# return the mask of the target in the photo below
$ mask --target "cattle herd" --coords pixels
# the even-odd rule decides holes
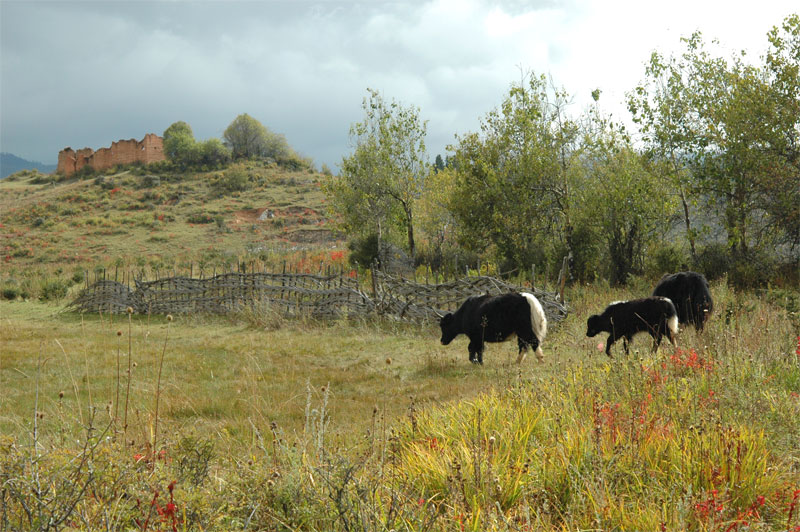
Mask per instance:
[[[625,353],[634,335],[646,331],[653,339],[653,349],[657,350],[664,335],[675,346],[678,324],[691,324],[700,332],[714,307],[707,280],[703,275],[695,272],[681,272],[666,275],[659,281],[650,297],[610,303],[602,313],[588,317],[586,337],[593,337],[602,332],[609,333],[604,352],[611,357],[610,347],[622,337]],[[445,346],[462,333],[469,338],[469,359],[472,363],[483,364],[484,342],[504,342],[516,335],[519,349],[518,363],[522,362],[530,346],[539,361],[543,360],[541,345],[547,331],[547,322],[542,306],[533,294],[513,292],[496,296],[483,295],[468,298],[456,312],[443,315],[440,320],[441,342]]]

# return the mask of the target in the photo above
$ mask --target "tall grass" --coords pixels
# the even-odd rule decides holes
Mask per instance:
[[[790,311],[758,297],[713,285],[717,310],[705,332],[681,331],[678,349],[668,348],[651,355],[647,339],[634,340],[631,356],[608,359],[584,333],[586,317],[614,299],[629,297],[631,291],[577,287],[569,294],[574,313],[545,340],[548,363],[516,365],[513,345],[490,345],[483,369],[467,364],[464,344],[438,347],[436,330],[386,322],[324,323],[280,319],[265,308],[232,320],[178,317],[170,326],[164,319],[129,316],[128,355],[140,363],[131,367],[129,432],[123,439],[112,437],[117,409],[87,408],[90,386],[94,404],[120,401],[118,326],[108,317],[51,316],[47,307],[2,303],[0,378],[4,393],[0,400],[0,530],[95,529],[160,530],[708,530],[800,530],[800,339]],[[78,363],[81,342],[87,349]]]

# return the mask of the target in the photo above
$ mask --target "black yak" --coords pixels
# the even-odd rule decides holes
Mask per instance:
[[[675,339],[678,329],[678,321],[676,309],[671,301],[664,297],[649,297],[641,299],[611,303],[600,315],[593,315],[588,318],[587,325],[587,337],[593,337],[601,332],[610,332],[605,351],[610,358],[610,348],[617,339],[623,338],[623,343],[626,354],[628,353],[628,345],[634,335],[640,332],[647,332],[654,338],[653,350],[657,350],[660,344],[662,336],[666,335],[673,345],[677,345]]]
[[[517,335],[519,351],[517,362],[524,360],[528,346],[532,348],[538,359],[543,361],[543,354],[540,345],[546,334],[547,322],[542,306],[535,296],[529,293],[518,293],[514,292],[496,296],[483,295],[468,298],[455,313],[449,313],[441,318],[440,323],[442,333],[441,344],[447,345],[460,334],[466,334],[470,341],[468,346],[470,361],[474,363],[483,364],[484,342],[501,342],[509,339],[513,334]]]
[[[668,297],[676,307],[679,323],[683,324],[692,323],[698,332],[703,330],[705,322],[713,309],[713,302],[710,292],[708,283],[705,277],[699,273],[689,271],[665,275],[658,283],[653,292],[653,296]]]

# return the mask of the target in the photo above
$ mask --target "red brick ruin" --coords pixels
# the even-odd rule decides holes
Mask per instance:
[[[148,133],[140,142],[134,139],[114,141],[110,148],[101,148],[95,151],[88,147],[75,151],[70,146],[59,152],[57,172],[68,176],[80,170],[87,165],[96,170],[104,170],[119,164],[130,164],[140,162],[144,164],[148,164],[165,160],[163,149],[163,139],[156,134]]]

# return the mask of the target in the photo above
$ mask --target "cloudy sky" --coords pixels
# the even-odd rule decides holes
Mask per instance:
[[[573,111],[578,114],[588,103],[592,89],[602,89],[601,108],[624,119],[624,96],[643,76],[645,62],[654,49],[666,53],[680,49],[679,38],[701,29],[706,39],[717,38],[731,52],[745,48],[755,58],[767,49],[766,32],[790,13],[800,11],[796,0],[672,0],[668,2],[633,0],[594,0],[268,1],[22,1],[0,0],[0,150],[43,163],[54,163],[61,148],[103,147],[118,139],[141,138],[148,132],[162,133],[173,121],[188,121],[199,140],[220,136],[237,114],[248,113],[273,131],[284,134],[295,150],[335,169],[351,148],[348,137],[349,124],[362,119],[361,103],[368,87],[380,90],[385,98],[416,106],[428,124],[428,149],[432,158],[454,140],[454,135],[477,130],[480,118],[500,103],[512,82],[518,81],[522,70],[550,75],[555,83],[574,95]]]

